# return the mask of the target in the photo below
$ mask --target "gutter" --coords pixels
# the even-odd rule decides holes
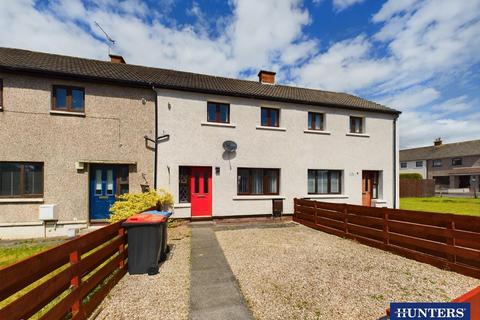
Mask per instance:
[[[393,120],[393,209],[397,209],[397,151],[397,120],[400,114],[396,114]]]
[[[157,92],[153,83],[151,85],[152,90],[154,94],[154,113],[155,111],[154,119],[155,123],[154,136],[154,145],[155,143],[154,152],[154,189],[157,190],[157,169],[158,163],[157,165],[158,155],[158,140],[157,142],[158,136],[158,101]]]

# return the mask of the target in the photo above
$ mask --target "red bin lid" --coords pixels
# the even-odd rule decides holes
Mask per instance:
[[[168,221],[166,217],[162,215],[148,214],[140,213],[142,214],[136,214],[130,217],[126,220],[126,223],[131,224],[137,224],[135,223],[142,224],[153,224],[165,222]]]

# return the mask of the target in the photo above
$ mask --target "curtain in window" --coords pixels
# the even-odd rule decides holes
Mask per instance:
[[[251,175],[252,177],[252,194],[263,194],[263,170],[261,169],[251,169],[252,173]]]
[[[20,165],[14,164],[4,163],[6,164],[0,164],[0,196],[11,196],[20,195]]]
[[[248,187],[248,181],[249,173],[248,169],[239,169],[238,172],[238,182],[237,180],[238,188],[238,193],[247,193],[249,192]]]
[[[43,194],[43,171],[41,165],[29,164],[25,164],[24,169],[25,172],[24,189],[25,194]]]
[[[277,188],[278,184],[278,174],[277,176],[278,171],[274,170],[267,170],[266,175],[267,176],[268,188],[267,193],[276,193],[278,192]]]
[[[222,105],[224,104],[220,105],[220,121],[225,123],[229,122],[228,115],[228,109],[229,109],[228,105]]]
[[[331,176],[331,193],[339,193],[340,191],[340,172],[336,171],[332,171],[330,172]]]
[[[309,170],[308,173],[308,193],[315,193],[315,171],[313,170]]]
[[[317,174],[317,192],[320,193],[328,193],[328,172],[326,171],[318,171]]]

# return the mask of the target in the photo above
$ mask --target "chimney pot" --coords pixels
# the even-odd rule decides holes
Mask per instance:
[[[258,72],[259,82],[267,84],[275,84],[275,77],[276,73],[271,71],[262,70]]]
[[[442,144],[442,140],[439,136],[436,140],[435,138],[434,145],[435,146],[441,146]]]
[[[110,60],[111,58],[111,63],[124,64],[126,64],[126,62],[122,56],[121,55],[109,54]]]

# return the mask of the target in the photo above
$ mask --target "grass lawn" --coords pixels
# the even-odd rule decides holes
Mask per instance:
[[[480,199],[466,198],[431,197],[433,198],[400,198],[400,209],[432,212],[447,213],[480,216]]]
[[[25,240],[21,241],[0,241],[0,268],[16,262],[23,259],[45,250],[59,244],[64,240]]]

